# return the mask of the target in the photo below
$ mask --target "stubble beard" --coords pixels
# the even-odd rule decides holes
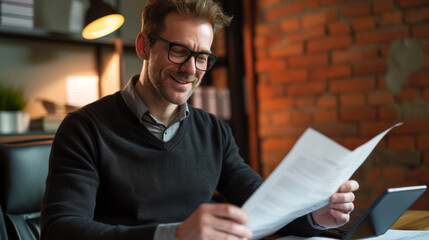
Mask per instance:
[[[173,71],[169,71],[163,72],[166,74],[162,75],[163,71],[159,71],[159,72],[156,79],[150,79],[149,73],[147,73],[148,78],[150,83],[151,81],[153,88],[158,92],[158,96],[159,95],[167,101],[174,104],[178,105],[182,105],[187,102],[201,82],[201,79],[197,79],[193,80],[192,87],[192,88],[188,94],[183,101],[178,101],[174,99],[171,95],[168,90],[167,82],[167,78],[174,73]]]

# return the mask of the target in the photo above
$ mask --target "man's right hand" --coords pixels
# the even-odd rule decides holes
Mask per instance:
[[[197,210],[193,213],[176,228],[175,240],[190,239],[206,240],[207,239],[225,239],[236,240],[251,239],[252,233],[250,229],[244,225],[248,221],[248,217],[245,211],[238,207],[230,204],[204,204],[199,206]]]

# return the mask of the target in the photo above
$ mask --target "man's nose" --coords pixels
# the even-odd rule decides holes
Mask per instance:
[[[188,59],[188,61],[182,64],[181,63],[180,69],[181,71],[186,73],[190,75],[194,75],[196,72],[197,71],[195,61],[196,61],[195,56],[190,56],[192,57]]]

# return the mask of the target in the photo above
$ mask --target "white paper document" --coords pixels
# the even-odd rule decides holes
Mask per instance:
[[[274,233],[284,226],[292,221],[296,218],[311,212],[322,207],[328,203],[330,196],[336,192],[341,184],[350,178],[353,174],[369,155],[381,139],[393,128],[402,124],[399,123],[386,130],[353,151],[351,151],[311,128],[307,129],[299,139],[291,150],[269,177],[245,203],[242,207],[247,213],[250,219],[247,225],[253,232],[253,239],[258,239]]]
[[[375,240],[425,240],[429,239],[429,231],[423,231],[401,230],[388,230],[387,232],[382,235],[374,237],[364,238],[362,239]],[[293,236],[282,237],[276,240],[331,240],[334,238],[322,237],[313,237],[309,238]]]

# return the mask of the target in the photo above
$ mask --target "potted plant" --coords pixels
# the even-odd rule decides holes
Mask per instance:
[[[18,87],[11,86],[0,82],[0,134],[19,133],[24,132],[28,130],[29,122],[29,117],[27,113],[23,112],[26,102],[23,89]]]

